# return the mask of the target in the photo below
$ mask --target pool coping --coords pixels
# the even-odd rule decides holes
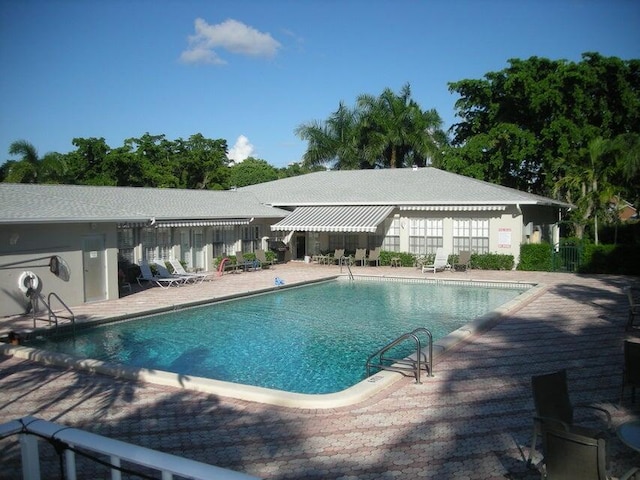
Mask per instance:
[[[90,359],[82,359],[64,354],[51,352],[20,345],[0,344],[0,354],[51,365],[107,375],[112,377],[201,392],[242,400],[289,408],[308,409],[329,409],[343,407],[362,402],[381,392],[406,376],[400,372],[380,371],[343,391],[326,394],[304,394],[271,389],[151,369],[132,367]],[[426,279],[422,277],[399,277],[380,275],[353,275],[361,279],[387,281],[392,280],[413,283],[511,287],[528,289],[510,301],[493,310],[478,317],[434,343],[432,364],[436,365],[440,358],[477,334],[489,329],[505,315],[520,309],[544,293],[549,287],[531,282],[437,279]],[[272,287],[247,293],[230,295],[207,301],[201,301],[180,305],[180,309],[227,301],[247,296],[269,293],[284,287]],[[136,314],[90,320],[82,324],[87,326],[116,321],[175,310],[177,306],[146,311],[144,315]],[[291,288],[337,279],[348,275],[337,275],[329,278],[292,284],[285,286]]]

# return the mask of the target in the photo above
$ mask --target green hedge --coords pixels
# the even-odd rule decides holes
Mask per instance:
[[[622,274],[625,275],[640,275],[640,245],[596,245],[588,243],[584,245],[582,264],[579,272],[586,273]]]
[[[520,248],[520,260],[516,270],[527,271],[552,271],[552,246],[547,243],[541,243],[539,244],[523,244]]]

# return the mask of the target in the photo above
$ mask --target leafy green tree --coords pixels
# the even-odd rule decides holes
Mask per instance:
[[[241,162],[229,167],[229,182],[231,186],[241,187],[271,181],[278,179],[278,172],[276,168],[269,164],[263,160],[250,157]]]
[[[603,208],[610,199],[603,198],[613,193],[624,198],[631,195],[637,201],[637,152],[637,139],[640,132],[640,60],[624,61],[614,57],[604,57],[596,53],[584,53],[580,62],[558,61],[535,57],[526,60],[512,59],[505,70],[485,74],[483,79],[464,80],[449,84],[449,89],[460,96],[456,103],[457,116],[462,120],[452,127],[452,149],[448,149],[442,163],[443,168],[492,182],[544,195],[556,194],[576,204],[578,208],[572,213],[577,235],[582,235],[585,227],[604,217]]]
[[[227,154],[227,142],[221,139],[213,140],[205,138],[202,134],[198,133],[189,137],[187,141],[179,139],[174,142],[174,149],[176,153],[176,161],[173,166],[176,176],[180,178],[180,187],[190,189],[220,189],[226,187],[227,177],[225,170],[228,163]]]

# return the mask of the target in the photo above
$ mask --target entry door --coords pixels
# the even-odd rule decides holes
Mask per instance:
[[[296,257],[297,259],[301,259],[305,257],[306,253],[306,235],[300,235],[296,237]]]
[[[83,238],[83,258],[85,302],[97,301],[106,299],[106,266],[104,240],[104,236],[91,236]]]

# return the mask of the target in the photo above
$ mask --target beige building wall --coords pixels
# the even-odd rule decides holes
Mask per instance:
[[[87,239],[95,238],[102,247],[100,251],[87,252],[89,258],[94,257],[100,261],[101,271],[96,274],[100,281],[98,293],[94,290],[88,292],[99,297],[92,300],[114,299],[118,297],[116,224],[92,224],[19,225],[11,225],[3,226],[0,237],[0,317],[25,313],[30,305],[29,298],[19,289],[19,280],[23,272],[30,271],[38,276],[39,284],[38,291],[46,298],[53,291],[69,306],[82,304],[86,301],[85,278],[85,260],[83,252]],[[52,256],[60,256],[61,274],[56,275],[50,271],[50,260]]]

